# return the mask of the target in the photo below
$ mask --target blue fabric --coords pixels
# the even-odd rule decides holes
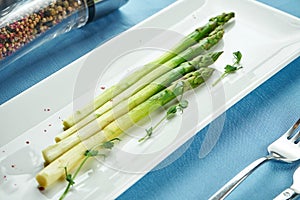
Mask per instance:
[[[203,158],[199,158],[199,152],[210,126],[206,127],[195,136],[182,156],[170,165],[149,173],[119,197],[118,200],[153,199],[170,199],[174,200],[189,199],[206,199],[216,191],[231,178],[248,164],[267,153],[266,149],[269,144],[285,131],[300,115],[300,57],[286,67],[236,104],[212,123],[223,125],[221,136],[213,150]],[[63,67],[110,38],[127,29],[175,1],[173,0],[130,0],[128,4],[121,9],[80,29],[64,35],[37,49],[13,64],[0,73],[0,105]],[[300,163],[289,164],[270,162],[262,166],[234,191],[228,199],[271,199],[280,192],[291,184],[293,172]],[[300,1],[294,0],[260,0],[267,4],[296,16],[300,18]],[[179,149],[170,158],[178,153]]]

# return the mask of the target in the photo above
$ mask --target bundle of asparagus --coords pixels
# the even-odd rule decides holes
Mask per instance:
[[[137,83],[140,79],[154,70],[158,67],[167,62],[170,62],[178,65],[186,60],[181,58],[186,58],[195,56],[192,49],[184,55],[182,55],[180,59],[170,61],[170,59],[174,58],[183,51],[195,44],[208,35],[219,26],[222,26],[234,17],[234,12],[224,13],[215,17],[211,18],[207,24],[202,27],[198,28],[187,36],[173,48],[167,52],[157,59],[147,64],[140,69],[125,78],[115,85],[111,87],[102,94],[96,97],[93,102],[87,105],[82,109],[75,112],[69,117],[63,121],[63,125],[64,125],[66,129],[69,128],[84,118],[98,108],[121,93],[131,87],[131,94],[133,90],[131,86],[135,85],[136,89],[137,88],[141,87],[140,83]],[[144,85],[150,82],[151,80],[146,83],[141,84]]]
[[[117,118],[124,114],[128,111],[140,104],[150,97],[175,81],[183,75],[190,72],[210,65],[215,62],[222,52],[217,52],[198,56],[191,61],[186,62],[182,64],[174,70],[170,71],[159,78],[155,81],[148,85],[143,89],[131,96],[128,101],[122,101],[112,109],[100,116],[98,118],[84,126],[77,132],[72,134],[59,142],[46,148],[42,152],[46,163],[50,163],[62,154],[81,141],[86,139],[102,129]]]
[[[46,148],[43,152],[44,159],[48,165],[41,171],[37,174],[36,179],[40,186],[47,187],[65,175],[65,169],[72,170],[82,162],[85,158],[85,152],[90,149],[101,148],[98,145],[118,137],[126,130],[158,108],[166,104],[174,99],[182,93],[197,87],[210,77],[214,69],[207,67],[218,59],[222,52],[205,53],[209,49],[220,41],[224,33],[222,26],[224,24],[234,17],[234,13],[225,13],[210,19],[209,23],[190,34],[185,38],[171,51],[166,53],[155,61],[149,63],[139,70],[130,75],[95,98],[94,102],[91,103],[65,120],[64,125],[68,129],[56,137],[57,143]],[[121,97],[114,107],[108,104],[109,100],[117,95]]]
[[[114,102],[108,101],[89,115],[87,112],[85,117],[79,121],[77,121],[76,126],[73,126],[57,136],[55,139],[58,142],[63,139],[67,137],[73,133],[78,129],[82,127],[95,119],[111,109],[113,105],[117,105],[122,101],[128,98],[133,94],[137,92],[156,78],[179,66],[182,63],[193,58],[198,55],[208,50],[217,43],[222,37],[224,33],[222,26],[218,26],[215,30],[208,34],[208,36],[194,45],[189,47],[162,65],[159,66],[153,65],[153,67],[156,67],[152,72],[147,74],[137,81],[130,87],[118,95]],[[87,108],[87,107],[80,111],[73,114],[77,116],[79,115],[83,116]],[[174,76],[168,74],[163,78],[167,81],[171,81]],[[162,80],[158,80],[157,83],[163,86],[163,83],[158,82],[165,82]],[[136,101],[130,101],[134,103],[129,103],[129,107],[133,104],[137,105]],[[142,98],[142,96],[146,97],[147,92],[143,92],[140,98]],[[107,96],[107,92],[105,92],[99,96]],[[146,65],[150,67],[150,64]],[[75,118],[78,120],[80,118]]]

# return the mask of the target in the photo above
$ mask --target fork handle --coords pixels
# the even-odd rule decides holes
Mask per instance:
[[[282,192],[272,200],[292,200],[297,198],[298,197],[299,197],[297,193],[292,189],[290,188],[288,188]]]
[[[267,161],[271,159],[273,157],[267,156],[256,160],[256,161],[253,162],[245,168],[233,178],[228,182],[212,196],[208,199],[211,200],[222,200],[224,199],[244,180],[257,168],[262,164]]]

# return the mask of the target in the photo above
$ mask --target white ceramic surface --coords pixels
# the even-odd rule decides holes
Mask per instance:
[[[218,77],[217,72],[207,84],[186,95],[190,105],[182,116],[178,116],[166,124],[149,140],[141,145],[136,140],[144,134],[144,128],[150,127],[150,121],[156,122],[163,114],[162,110],[155,113],[150,120],[144,120],[137,126],[127,131],[126,136],[113,150],[105,161],[94,161],[89,163],[90,170],[85,169],[83,174],[76,180],[76,185],[70,193],[67,199],[114,199],[127,189],[204,127],[227,109],[261,84],[298,56],[300,52],[300,38],[299,34],[300,20],[289,15],[251,0],[229,1],[215,0],[181,0],[99,47],[90,53],[74,62],[8,102],[0,106],[0,117],[1,121],[0,132],[1,137],[0,146],[0,197],[6,199],[40,199],[57,199],[64,189],[65,183],[61,182],[43,191],[39,191],[34,176],[44,166],[40,151],[52,142],[55,135],[62,131],[61,120],[71,114],[74,109],[88,101],[103,90],[102,86],[108,87],[144,63],[151,60],[178,41],[181,35],[186,35],[199,25],[203,25],[209,18],[223,12],[233,11],[237,14],[234,22],[226,26],[226,32],[223,40],[214,50],[224,50],[224,55],[212,66],[222,73],[224,65],[232,63],[232,52],[239,50],[243,53],[242,63],[244,68],[233,75],[227,77],[216,87],[211,87],[212,80]]]

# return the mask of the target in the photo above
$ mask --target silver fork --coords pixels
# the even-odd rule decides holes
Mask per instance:
[[[300,136],[300,131],[296,131],[300,123],[300,117],[295,124],[285,133],[278,139],[268,146],[268,150],[269,154],[268,155],[257,160],[250,164],[227,183],[219,190],[215,194],[208,199],[211,200],[220,200],[224,199],[244,180],[257,168],[262,164],[267,161],[272,160],[276,160],[291,163],[300,159],[300,143],[298,143]]]
[[[298,167],[294,173],[293,176],[293,183],[290,187],[286,189],[282,192],[276,197],[275,196],[274,200],[293,200],[298,198],[300,193],[300,167]]]

